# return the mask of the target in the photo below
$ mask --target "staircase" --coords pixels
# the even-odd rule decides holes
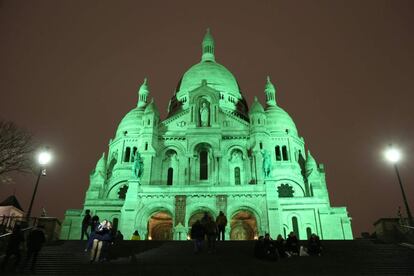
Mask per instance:
[[[294,257],[272,262],[258,260],[253,257],[254,241],[235,241],[217,242],[216,251],[213,255],[206,252],[198,254],[193,254],[193,243],[189,241],[123,241],[111,248],[110,254],[112,258],[110,262],[89,264],[89,253],[84,252],[85,242],[75,241],[61,241],[50,244],[44,247],[39,255],[36,271],[36,275],[182,275],[340,275],[414,275],[414,250],[400,245],[375,243],[369,240],[355,240],[353,241],[322,241],[325,253],[320,257]],[[19,269],[19,274],[30,274],[27,266]]]

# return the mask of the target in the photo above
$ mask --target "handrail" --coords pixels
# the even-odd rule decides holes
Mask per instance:
[[[10,232],[8,233],[7,233],[0,235],[0,239],[7,237],[13,234],[14,233]],[[25,228],[20,231],[23,232],[30,230],[34,228],[35,227],[32,226]]]
[[[400,225],[403,227],[407,228],[414,229],[414,227],[407,225]]]

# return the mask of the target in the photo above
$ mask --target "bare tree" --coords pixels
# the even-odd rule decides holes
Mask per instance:
[[[8,179],[6,175],[12,172],[31,172],[32,170],[34,145],[32,135],[27,131],[17,127],[15,123],[8,121],[4,121],[0,120],[0,182]]]

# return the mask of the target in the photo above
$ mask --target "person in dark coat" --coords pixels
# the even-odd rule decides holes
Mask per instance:
[[[265,252],[264,247],[264,236],[259,236],[257,241],[255,243],[254,251],[254,255],[256,258],[263,259],[265,255],[264,252]]]
[[[46,241],[46,238],[44,232],[44,226],[40,225],[39,225],[31,231],[27,239],[27,252],[26,263],[30,261],[30,259],[32,260],[31,267],[32,272],[35,268],[36,263],[38,255],[43,245]]]
[[[283,238],[282,235],[279,234],[277,237],[277,238],[274,243],[277,251],[280,258],[283,258],[287,256],[286,251],[286,242]]]
[[[100,225],[99,218],[97,215],[94,215],[91,220],[91,224],[90,225],[91,229],[90,234],[85,251],[86,252],[92,248],[93,242],[95,235],[95,233],[99,225]]]
[[[263,238],[263,243],[264,255],[267,260],[269,260],[273,261],[278,260],[278,252],[276,249],[276,247],[273,241],[270,237],[270,234],[266,233],[264,239]]]
[[[320,256],[322,252],[322,248],[321,243],[319,237],[315,234],[311,234],[311,235],[308,241],[307,253],[311,256]]]
[[[295,233],[291,231],[286,241],[286,249],[291,255],[295,255],[297,256],[299,255],[299,251],[300,247],[298,239]]]
[[[207,238],[207,242],[208,252],[211,253],[215,251],[215,245],[218,233],[217,226],[216,222],[209,216],[206,224],[205,225],[205,230]]]
[[[2,270],[4,270],[9,259],[12,255],[14,255],[16,259],[14,263],[14,269],[19,265],[21,258],[20,246],[23,241],[24,243],[24,236],[21,230],[21,229],[20,225],[15,225],[15,226],[11,235],[9,238],[8,244],[6,250],[6,254],[3,260],[1,267]]]
[[[82,221],[81,234],[81,239],[82,241],[85,235],[87,240],[89,239],[88,229],[91,224],[91,218],[90,211],[88,208],[85,212],[85,215]]]
[[[223,212],[221,210],[218,217],[217,215],[216,222],[218,230],[218,235],[217,239],[220,240],[220,237],[224,242],[225,238],[225,229],[227,225],[227,219]]]
[[[204,228],[199,219],[192,225],[191,232],[191,237],[194,241],[194,249],[195,253],[199,253],[202,249],[205,233]]]

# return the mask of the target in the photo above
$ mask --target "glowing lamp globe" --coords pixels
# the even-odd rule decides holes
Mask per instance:
[[[39,153],[38,158],[38,163],[41,165],[46,165],[51,161],[52,157],[50,153],[46,151],[42,151],[44,152]]]
[[[385,157],[388,161],[392,163],[396,163],[401,159],[401,155],[400,151],[394,148],[391,148],[385,151]]]

